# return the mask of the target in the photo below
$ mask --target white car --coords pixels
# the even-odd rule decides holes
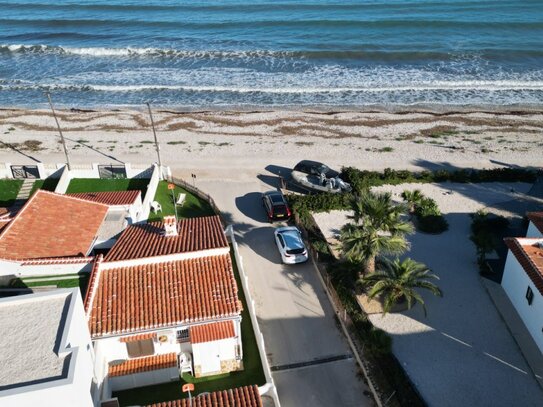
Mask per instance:
[[[289,264],[301,263],[308,260],[308,253],[304,244],[300,231],[295,227],[289,226],[275,229],[274,235],[276,243],[282,259],[282,263]]]

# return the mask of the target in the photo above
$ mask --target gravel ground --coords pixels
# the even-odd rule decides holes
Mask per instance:
[[[497,183],[479,184],[446,184],[384,186],[376,189],[391,191],[397,198],[404,189],[420,188],[425,195],[435,198],[451,226],[448,231],[438,236],[419,233],[410,236],[411,248],[409,256],[428,265],[440,278],[439,285],[444,293],[444,298],[439,298],[423,293],[428,311],[427,318],[419,306],[401,314],[377,315],[369,316],[373,323],[391,334],[393,338],[393,351],[427,402],[431,406],[543,406],[543,392],[534,378],[517,346],[479,280],[474,247],[469,238],[471,220],[469,214],[483,207],[512,199],[528,192],[530,185]],[[334,211],[314,216],[326,236],[333,236],[346,221],[346,212]]]

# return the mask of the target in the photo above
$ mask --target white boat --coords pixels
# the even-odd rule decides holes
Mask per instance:
[[[322,192],[337,193],[350,192],[352,189],[350,185],[337,176],[328,178],[322,173],[319,175],[309,174],[302,172],[293,170],[291,173],[292,180],[297,184],[304,188],[314,191]]]

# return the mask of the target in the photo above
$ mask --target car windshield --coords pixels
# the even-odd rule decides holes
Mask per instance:
[[[330,169],[328,168],[330,167],[328,167],[324,164],[323,164],[318,167],[319,174],[320,173],[326,174]]]
[[[303,248],[298,248],[294,249],[287,249],[286,252],[288,254],[301,254],[305,252],[305,249]]]

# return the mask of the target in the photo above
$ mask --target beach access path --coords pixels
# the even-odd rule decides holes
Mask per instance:
[[[197,186],[211,195],[229,222],[234,225],[252,296],[255,301],[258,321],[264,336],[267,353],[282,407],[372,406],[374,402],[363,394],[369,389],[363,382],[349,347],[334,319],[334,313],[311,262],[297,265],[283,265],[274,242],[273,231],[274,226],[267,222],[261,202],[261,192],[274,188],[254,175],[243,176],[238,173],[236,179],[224,177],[224,173],[219,172],[197,181]]]
[[[389,333],[393,339],[393,351],[424,399],[430,407],[483,406],[501,407],[518,406],[543,406],[543,392],[534,375],[480,280],[474,244],[469,240],[471,219],[470,214],[482,208],[495,206],[502,202],[525,199],[531,185],[523,183],[494,183],[464,184],[444,183],[440,184],[418,184],[386,185],[373,190],[391,192],[396,200],[401,200],[400,195],[403,190],[420,189],[424,195],[434,199],[449,223],[449,230],[439,235],[432,235],[418,232],[408,237],[412,247],[406,255],[425,264],[440,278],[436,283],[443,291],[443,297],[439,298],[421,290],[428,312],[426,317],[419,305],[408,311],[385,315],[377,314],[369,315],[373,324]],[[333,211],[314,215],[317,222],[327,238],[333,237],[348,220],[346,211]]]

